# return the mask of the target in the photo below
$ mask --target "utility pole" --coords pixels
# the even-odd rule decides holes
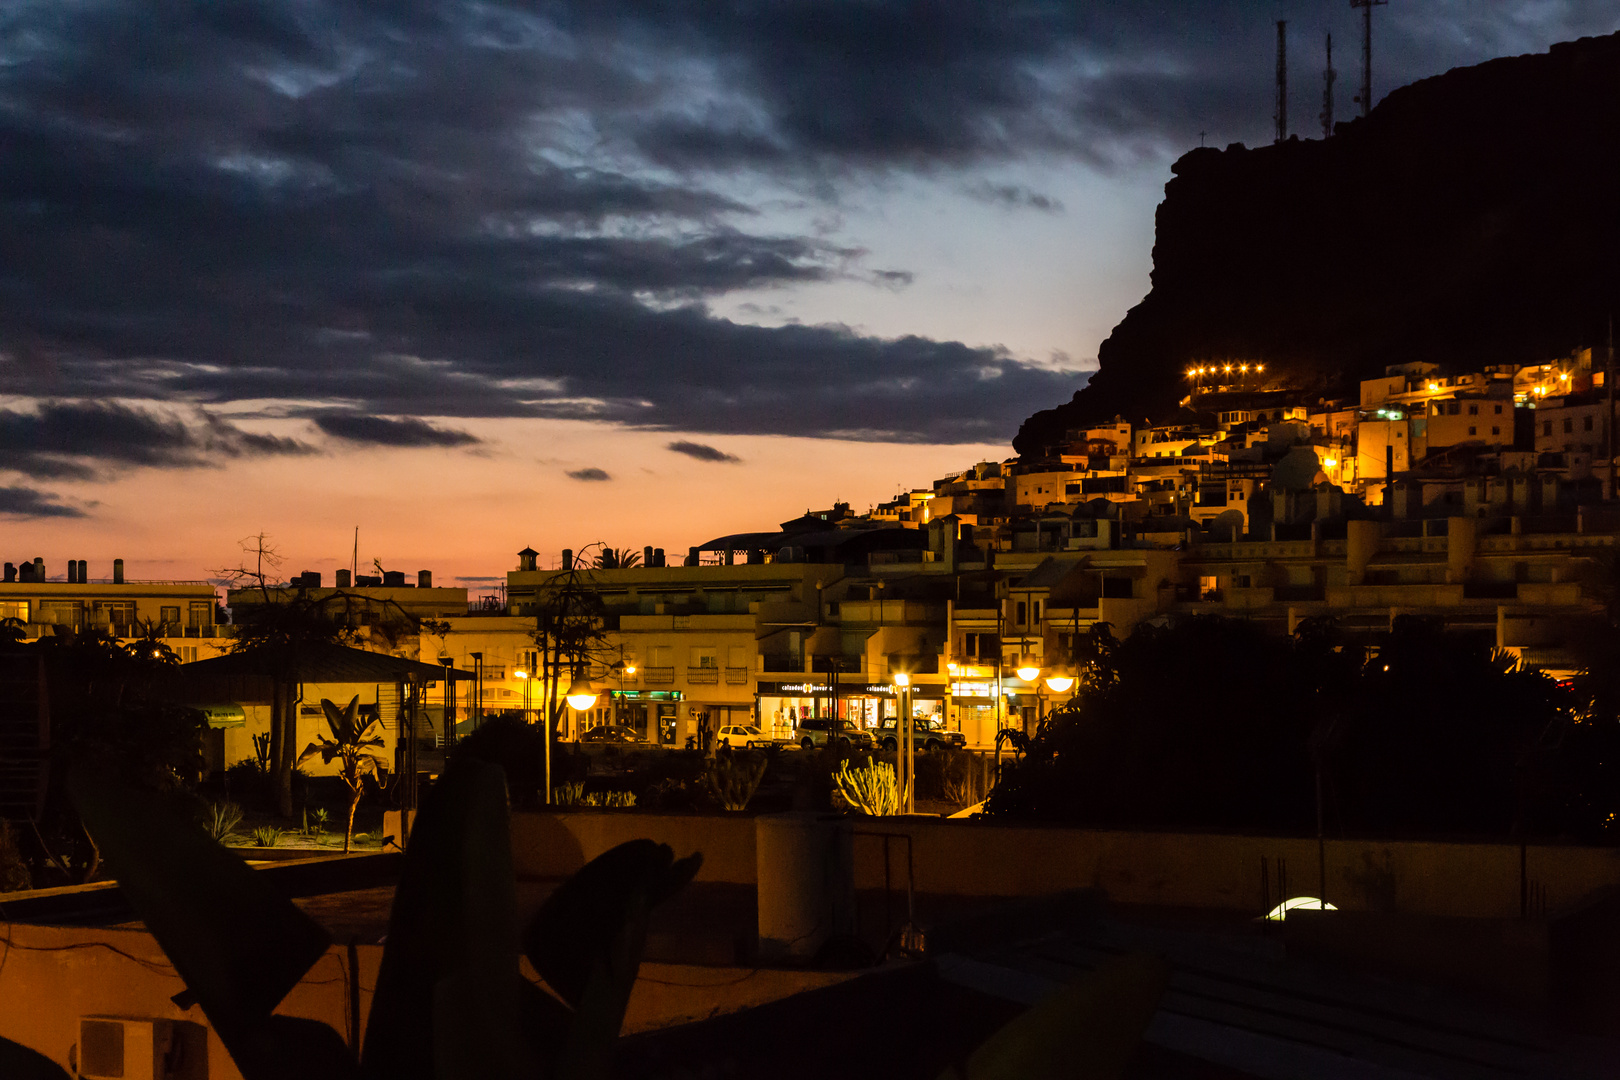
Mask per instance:
[[[1275,142],[1280,143],[1287,139],[1287,77],[1286,54],[1286,20],[1277,20],[1276,91],[1276,107],[1274,119],[1276,126]]]
[[[1323,107],[1318,119],[1321,120],[1323,139],[1329,138],[1333,135],[1334,113],[1334,85],[1337,75],[1332,64],[1332,49],[1331,34],[1326,34],[1326,67],[1324,73]]]
[[[1607,464],[1604,483],[1604,498],[1609,501],[1615,498],[1614,460],[1615,456],[1615,354],[1612,312],[1609,317],[1608,328],[1607,353],[1605,373],[1605,385],[1607,404],[1607,423],[1605,431],[1605,452]]]
[[[1388,0],[1350,0],[1350,7],[1363,9],[1364,20],[1363,37],[1363,76],[1361,92],[1357,99],[1361,107],[1361,114],[1364,118],[1369,115],[1372,105],[1372,11],[1374,7],[1387,4]]]

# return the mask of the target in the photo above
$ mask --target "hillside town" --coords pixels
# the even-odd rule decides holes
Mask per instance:
[[[647,745],[710,747],[720,731],[754,728],[760,741],[811,743],[800,721],[834,718],[864,732],[891,726],[906,703],[924,729],[976,749],[996,749],[1000,731],[1033,732],[1045,712],[1085,691],[1076,671],[1075,643],[1103,623],[1116,635],[1195,614],[1237,617],[1289,636],[1307,619],[1328,618],[1353,641],[1373,647],[1401,616],[1428,616],[1560,679],[1576,672],[1570,637],[1580,621],[1603,611],[1616,531],[1609,470],[1612,403],[1590,350],[1556,363],[1455,373],[1411,363],[1361,383],[1358,400],[1307,400],[1255,364],[1193,366],[1176,416],[1140,426],[1118,417],[1077,431],[1039,457],[982,463],[857,514],[842,502],[763,531],[712,538],[680,555],[592,545],[545,558],[530,548],[516,554],[500,594],[470,597],[464,587],[434,587],[432,572],[299,573],[287,581],[238,582],[220,595],[209,582],[126,582],[121,563],[95,581],[82,560],[57,573],[42,558],[5,567],[0,609],[26,639],[93,628],[125,641],[147,633],[189,664],[228,653],[236,621],[258,604],[295,597],[341,599],[360,646],[444,671],[431,693],[402,679],[304,688],[299,745],[324,723],[317,701],[357,695],[380,719],[390,758],[401,755],[401,710],[416,707],[425,744],[440,749],[495,717],[558,715],[558,738],[576,739],[605,726]],[[565,586],[588,592],[599,633],[563,651],[564,677],[545,678],[546,618]],[[253,739],[269,728],[269,700],[246,700],[238,689],[210,738],[213,769],[253,756]],[[565,690],[583,681],[596,691],[587,708],[561,708]]]

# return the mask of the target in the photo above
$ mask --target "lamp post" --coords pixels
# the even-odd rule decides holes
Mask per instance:
[[[1021,658],[1016,673],[1020,679],[1034,686],[1037,698],[1038,718],[1039,722],[1042,703],[1039,680],[1041,676],[1041,667],[1034,657],[1026,652]],[[1027,716],[1023,726],[1025,735],[1029,735]]]
[[[897,720],[897,762],[902,784],[900,804],[901,813],[915,813],[914,789],[915,785],[915,740],[911,716],[911,693],[909,672],[899,671],[893,674],[893,681],[896,688],[899,716]]]
[[[598,699],[598,694],[588,676],[575,674],[565,698],[567,704],[577,712],[583,712],[593,707]],[[544,777],[546,788],[546,802],[549,806],[552,801],[551,733],[549,721],[546,725],[545,742],[545,760]],[[576,717],[576,726],[580,722]]]
[[[474,684],[472,691],[470,706],[470,719],[474,730],[481,726],[483,715],[482,691],[484,674],[482,652],[472,652],[468,654],[474,660]]]
[[[531,713],[531,695],[532,683],[528,672],[522,669],[518,669],[513,672],[515,677],[523,683],[523,700],[524,720],[526,724],[534,722]]]
[[[445,677],[443,703],[444,746],[448,749],[454,742],[454,683],[452,671],[453,657],[442,651],[437,660],[445,668]]]

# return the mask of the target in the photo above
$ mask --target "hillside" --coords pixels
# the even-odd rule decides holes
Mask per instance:
[[[1539,362],[1600,341],[1620,283],[1620,34],[1555,45],[1548,53],[1499,59],[1396,89],[1365,118],[1338,125],[1335,137],[1256,148],[1196,149],[1177,160],[1157,213],[1152,287],[1099,348],[1100,370],[1071,401],[1028,418],[1013,443],[1020,454],[1034,454],[1077,423],[1121,414],[1134,421],[1165,414],[1184,391],[1187,364],[1204,358],[1261,360],[1299,386],[1327,390],[1379,372],[1387,364],[1418,359],[1473,368],[1495,362]]]

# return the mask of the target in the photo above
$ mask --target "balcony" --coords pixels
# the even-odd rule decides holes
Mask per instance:
[[[749,682],[750,669],[743,667],[726,667],[725,672],[725,682],[729,685],[745,685]]]
[[[640,674],[644,683],[648,685],[670,685],[674,683],[675,669],[671,667],[650,667],[642,668]]]
[[[716,667],[689,667],[686,671],[685,681],[689,685],[717,685],[719,681],[720,668]]]

